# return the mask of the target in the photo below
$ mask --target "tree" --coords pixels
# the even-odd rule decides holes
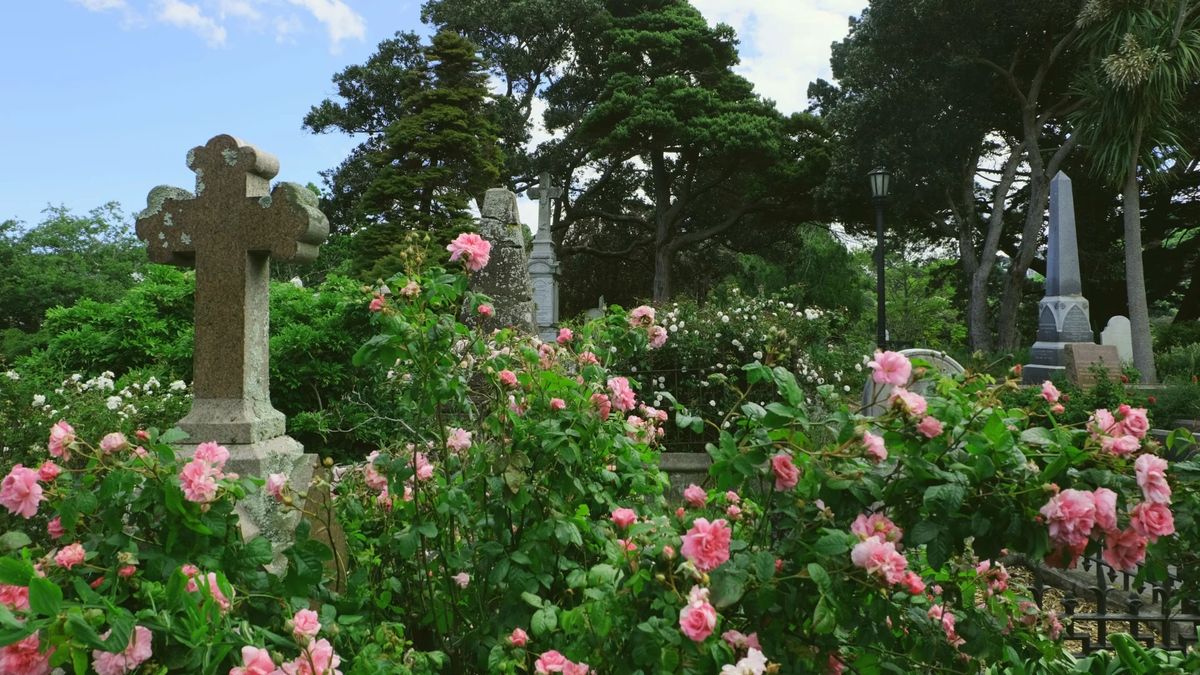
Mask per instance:
[[[1151,3],[1119,3],[1108,0],[1089,0],[1079,15],[1079,23],[1085,30],[1082,42],[1090,48],[1092,58],[1080,78],[1080,87],[1086,103],[1075,116],[1077,133],[1090,154],[1096,171],[1122,190],[1126,283],[1133,341],[1134,363],[1144,382],[1156,382],[1156,377],[1142,254],[1140,168],[1150,179],[1187,158],[1181,138],[1182,103],[1200,72],[1200,6],[1191,5],[1189,0],[1167,0]]]
[[[819,125],[808,115],[782,116],[771,102],[758,98],[749,82],[731,71],[738,61],[735,34],[729,26],[710,27],[702,15],[685,0],[622,0],[607,2],[602,26],[548,92],[547,127],[565,132],[563,141],[546,145],[544,155],[564,176],[595,173],[575,197],[564,199],[556,229],[561,237],[573,223],[598,219],[629,224],[639,233],[624,252],[606,252],[621,255],[640,247],[652,252],[654,263],[653,299],[663,301],[671,297],[673,264],[681,252],[714,238],[749,226],[751,216],[768,214],[776,223],[804,213],[815,168],[804,164],[822,143]],[[636,186],[635,192],[609,190],[613,184]]]

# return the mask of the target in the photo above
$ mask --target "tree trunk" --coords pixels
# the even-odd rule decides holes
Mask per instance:
[[[652,299],[655,304],[665,303],[670,300],[672,291],[672,275],[673,251],[666,247],[660,247],[655,249],[655,272],[652,290],[653,294]]]
[[[987,277],[993,265],[989,263],[981,266],[969,279],[970,285],[967,317],[968,327],[968,335],[971,348],[976,351],[990,352],[992,348],[992,334],[988,319]]]
[[[1140,217],[1140,188],[1137,175],[1137,155],[1133,154],[1123,188],[1123,214],[1125,257],[1128,301],[1130,316],[1134,365],[1139,371],[1142,384],[1153,384],[1157,382],[1153,351],[1147,299],[1143,268]]]
[[[1030,177],[1030,198],[1021,239],[1014,257],[1009,258],[1009,268],[1005,277],[998,317],[999,349],[1004,350],[1017,349],[1020,336],[1018,325],[1018,316],[1024,293],[1026,276],[1040,242],[1040,235],[1044,222],[1044,216],[1048,194],[1048,180],[1042,180],[1045,174]],[[1037,162],[1041,174],[1040,162]]]
[[[651,168],[655,194],[655,232],[654,249],[655,271],[652,289],[652,299],[654,303],[665,303],[670,299],[672,291],[672,266],[674,255],[671,239],[672,231],[669,214],[671,193],[668,173],[663,152],[659,150],[651,154]]]

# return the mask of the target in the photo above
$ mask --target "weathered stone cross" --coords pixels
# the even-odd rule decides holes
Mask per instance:
[[[277,158],[229,135],[220,135],[187,153],[187,164],[196,174],[196,194],[168,186],[155,187],[148,196],[148,208],[137,216],[136,235],[147,243],[151,261],[191,266],[196,268],[194,360],[194,399],[191,411],[178,425],[196,442],[215,441],[223,444],[248,446],[284,436],[285,417],[271,405],[268,383],[269,260],[312,261],[328,234],[328,222],[317,206],[317,197],[305,187],[292,183],[280,183],[269,191],[270,181],[279,171]],[[278,449],[299,452],[299,444],[287,439],[295,447]]]
[[[563,196],[562,187],[553,187],[549,173],[541,173],[538,186],[527,189],[527,195],[539,200],[539,215],[538,230],[534,238],[529,264],[538,333],[544,341],[554,340],[559,316],[559,298],[557,278],[558,265],[552,237],[552,201]]]
[[[539,203],[539,210],[538,229],[534,240],[541,239],[549,240],[551,233],[553,210],[552,201],[562,197],[563,191],[561,187],[552,186],[550,173],[543,172],[539,177],[539,184],[527,190],[527,195],[532,198],[537,199]]]

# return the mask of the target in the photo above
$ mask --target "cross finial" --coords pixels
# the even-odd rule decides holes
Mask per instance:
[[[539,177],[538,185],[527,190],[527,195],[532,198],[537,199],[539,203],[539,209],[538,230],[534,238],[541,240],[549,240],[553,217],[552,210],[552,200],[560,199],[563,193],[562,188],[553,186],[551,182],[551,175],[547,172],[543,172]]]

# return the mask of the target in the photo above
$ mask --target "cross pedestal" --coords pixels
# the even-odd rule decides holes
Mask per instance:
[[[553,201],[562,197],[563,188],[552,186],[550,173],[542,173],[539,179],[539,186],[527,189],[527,196],[539,200],[539,212],[538,229],[534,239],[529,264],[535,307],[535,316],[539,335],[543,340],[552,341],[556,336],[556,329],[559,319],[559,298],[557,276],[559,264],[557,260],[552,237]]]
[[[316,456],[304,454],[301,444],[285,435],[285,416],[271,406],[269,391],[269,260],[313,261],[328,234],[328,221],[318,209],[317,195],[295,183],[280,183],[270,190],[270,181],[279,171],[277,158],[229,135],[220,135],[188,152],[187,165],[196,175],[196,192],[160,185],[149,192],[147,208],[136,219],[136,236],[147,243],[150,261],[195,267],[194,401],[191,410],[178,424],[195,444],[214,440],[230,450],[229,471],[260,477],[273,473],[289,474],[292,485],[307,486]],[[299,512],[291,511],[291,528],[276,507],[260,495],[252,495],[241,503],[243,533],[249,538],[260,531],[277,542],[293,528]]]

